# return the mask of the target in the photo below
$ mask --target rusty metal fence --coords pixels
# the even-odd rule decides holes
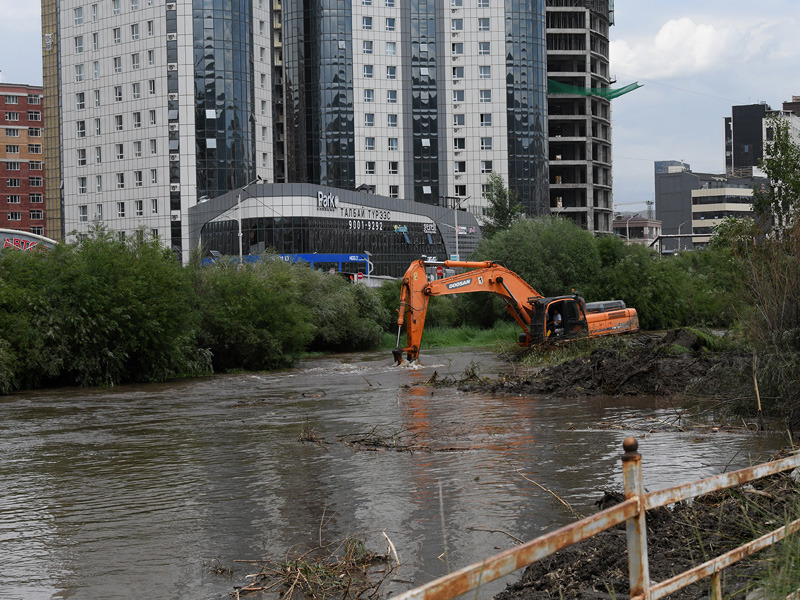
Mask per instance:
[[[544,558],[560,550],[626,521],[631,600],[654,600],[662,598],[704,578],[711,577],[711,600],[721,600],[721,572],[728,566],[800,530],[800,518],[733,550],[659,583],[651,583],[649,576],[645,519],[646,511],[711,492],[736,486],[771,475],[800,467],[800,453],[786,458],[658,491],[645,493],[642,481],[641,456],[638,452],[638,442],[630,436],[623,441],[624,454],[622,455],[625,501],[581,520],[411,590],[395,596],[392,600],[449,600]],[[799,594],[793,594],[788,598],[796,598]]]

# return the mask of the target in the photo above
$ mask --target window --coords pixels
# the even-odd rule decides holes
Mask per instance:
[[[131,56],[131,65],[133,70],[139,70],[140,68],[140,54],[138,53],[133,53]]]
[[[489,8],[489,0],[478,0],[478,8]]]
[[[30,229],[30,233],[36,234],[39,235],[43,235],[44,233],[44,227],[42,226],[31,226]]]
[[[75,54],[79,54],[83,53],[84,49],[84,40],[83,36],[76,36],[74,39],[74,44]]]
[[[457,43],[453,43],[451,44],[452,54],[455,55],[463,55],[463,43],[459,42]]]
[[[95,217],[98,219],[102,220],[103,216],[103,205],[101,204],[96,204],[96,208]]]
[[[139,0],[131,0],[131,10],[133,11],[138,10],[139,6]]]
[[[133,121],[133,127],[136,128],[140,128],[142,123],[141,122],[141,112],[137,111],[132,113]]]
[[[461,137],[457,137],[453,139],[454,145],[454,150],[464,150],[466,149],[466,145],[465,138]]]
[[[11,221],[20,221],[21,219],[21,214],[23,213],[14,211],[8,213],[8,220]]]
[[[95,135],[101,135],[101,119],[96,117],[95,122]]]
[[[85,107],[85,93],[83,92],[80,92],[76,93],[76,109],[79,110],[83,110]]]
[[[6,162],[5,165],[6,170],[15,171],[20,171],[20,163],[18,162]]]
[[[134,157],[139,158],[142,156],[142,142],[140,141],[134,141],[133,143],[134,153]]]
[[[98,19],[98,5],[94,3],[91,7],[92,11],[92,21],[97,23]]]
[[[479,42],[479,50],[478,54],[481,55],[488,55],[490,54],[490,50],[491,44],[490,42]]]
[[[116,145],[115,143],[116,159],[120,160],[124,159],[124,145],[121,143],[117,143]]]
[[[488,184],[482,184],[481,187],[481,198],[486,199],[488,199],[490,191],[490,185]]]
[[[76,82],[79,82],[84,80],[84,65],[82,64],[79,64],[75,65],[75,78]]]
[[[154,50],[148,50],[147,54],[148,58],[148,65],[150,66],[154,66],[155,64],[155,55]]]
[[[484,103],[489,103],[492,101],[492,97],[491,90],[487,89],[488,90],[479,90],[479,102]]]
[[[120,73],[122,72],[122,68],[121,57],[114,57],[112,61],[113,67],[113,72],[116,73]]]
[[[156,111],[154,110],[150,110],[149,113],[149,121],[150,125],[156,125],[157,123],[156,115]]]
[[[19,113],[17,112],[6,112],[6,120],[10,122],[14,122],[19,120]]]
[[[451,32],[459,32],[463,31],[463,19],[451,19]]]
[[[115,130],[118,131],[122,131],[123,129],[123,119],[122,115],[115,115],[114,120],[115,118]]]
[[[479,18],[478,19],[478,30],[481,31],[489,31],[490,29],[490,22],[489,18],[483,17]]]
[[[77,25],[82,25],[84,21],[83,12],[83,7],[74,9],[74,23],[77,27]]]
[[[375,149],[375,138],[373,137],[366,137],[365,140],[365,150],[368,151],[374,151]]]
[[[41,121],[41,112],[39,111],[29,111],[31,110],[27,111],[27,117],[29,121]]]
[[[157,153],[157,140],[155,139],[150,139],[149,142],[150,150],[150,154],[152,155],[156,155]]]
[[[86,194],[87,192],[87,177],[83,176],[82,177],[78,177],[78,193],[81,194]]]
[[[487,79],[491,78],[491,66],[479,66],[479,78],[482,79]]]
[[[455,103],[459,103],[464,102],[465,95],[464,90],[453,90],[453,102]]]
[[[492,125],[492,115],[489,113],[481,113],[480,116],[480,126],[484,127],[488,127]]]
[[[84,138],[86,135],[86,129],[85,122],[84,120],[80,120],[76,122],[76,136],[79,138]]]
[[[390,8],[395,6],[395,0],[385,0],[385,7],[390,7]]]
[[[152,20],[148,20],[147,23],[147,33],[148,37],[150,37],[154,36],[154,21]]]
[[[6,95],[5,98],[6,104],[18,104],[18,97],[16,96],[10,95]]]
[[[394,138],[390,137],[389,139],[388,137],[388,150],[391,151],[397,151],[398,149],[398,138]]]
[[[389,18],[387,17],[385,21],[385,30],[388,31],[395,31],[395,25],[396,21],[395,18]]]
[[[157,184],[158,182],[158,173],[157,169],[154,168],[150,170],[150,178],[151,184]]]
[[[135,203],[135,215],[138,216],[143,216],[144,211],[143,208],[143,201],[141,200],[135,200],[134,205]]]
[[[262,73],[261,75],[260,73],[260,87],[262,88],[266,88],[266,74]]]
[[[364,92],[364,102],[366,103],[370,103],[374,102],[374,89],[365,89]]]
[[[139,170],[140,171],[134,171],[134,187],[143,187],[143,172]],[[137,216],[141,216],[144,212],[140,210],[137,210]],[[136,201],[141,206],[142,201]]]
[[[491,159],[486,161],[481,161],[481,173],[483,174],[487,174],[492,172],[492,163]]]
[[[365,170],[366,174],[371,175],[375,174],[375,162],[373,161],[367,161],[365,164]]]
[[[450,2],[452,8],[459,8],[463,6],[463,0],[451,0],[451,4]]]
[[[96,192],[101,192],[103,191],[102,180],[102,175],[96,175]],[[100,209],[99,214],[100,212],[100,217],[98,218],[102,218],[102,209]],[[97,205],[100,207],[103,205]]]
[[[156,92],[156,84],[155,80],[149,80],[148,82],[148,86],[149,94],[153,96]]]
[[[87,162],[86,155],[86,149],[77,149],[77,165],[80,166],[86,166]]]
[[[122,201],[121,202],[117,202],[117,216],[120,217],[125,217],[125,203],[126,202]]]
[[[28,147],[28,152],[31,154],[41,154],[42,152],[42,145],[40,144],[29,144]]]
[[[152,199],[151,200],[151,214],[158,214],[158,199],[154,198]]]
[[[398,123],[398,115],[396,114],[388,114],[387,117],[387,126],[390,127],[397,127]]]
[[[466,161],[456,161],[454,164],[454,169],[455,173],[466,173]]]
[[[399,162],[395,161],[390,161],[388,164],[388,171],[390,175],[397,175],[398,173],[399,166]]]
[[[374,70],[373,65],[364,65],[363,72],[365,78],[372,78],[373,76]]]
[[[368,16],[363,16],[362,19],[362,29],[365,30],[371,30],[372,28],[372,17]]]
[[[397,90],[387,90],[387,103],[397,103]]]
[[[17,178],[13,178],[11,179],[7,179],[6,181],[7,187],[12,188],[17,187],[21,187],[21,180]]]
[[[463,113],[457,113],[453,114],[453,126],[456,127],[461,127],[465,126],[465,114]]]
[[[19,154],[19,145],[6,145],[6,153],[9,154]]]
[[[87,222],[88,220],[88,206],[86,205],[79,205],[78,208],[79,222]]]
[[[113,28],[113,38],[114,44],[120,44],[121,42],[121,28]]]
[[[93,61],[93,77],[96,79],[100,77],[100,65],[99,61]]]
[[[386,42],[386,55],[388,55],[392,56],[396,54],[396,43],[394,42]]]
[[[96,146],[95,149],[95,163],[98,164],[102,164],[102,150],[101,146]]]
[[[41,100],[42,96],[34,94],[29,94],[27,97],[28,104],[31,105],[37,105],[41,104]]]
[[[392,65],[388,65],[386,69],[386,78],[391,80],[396,79],[396,66]]]
[[[466,195],[466,185],[456,185],[454,186],[455,192],[455,196],[460,197],[465,197]]]
[[[121,102],[123,98],[122,95],[122,86],[114,86],[114,98],[115,102]]]
[[[42,137],[42,130],[39,128],[34,128],[32,127],[28,129],[29,138],[30,137]]]
[[[6,130],[6,136],[9,137],[19,137],[19,129],[13,128],[9,128],[7,129]]]
[[[135,99],[140,99],[141,95],[141,90],[139,81],[131,84],[132,88],[131,93],[132,91],[132,98]]]
[[[389,197],[392,198],[399,198],[399,186],[397,185],[390,185],[389,188]]]
[[[120,4],[121,4],[120,0],[112,0],[112,13],[115,15],[119,15],[121,10],[121,8]]]
[[[12,204],[20,204],[21,202],[21,196],[19,195],[8,195],[7,198],[7,203]]]
[[[29,199],[31,203],[42,203],[43,201],[43,194],[39,193],[34,193],[30,194]]]
[[[362,44],[362,50],[364,54],[372,54],[373,52],[373,42],[371,41],[363,41]]]
[[[124,173],[117,173],[116,176],[116,185],[117,189],[123,189],[125,188],[125,184]],[[124,216],[124,214],[123,214],[119,216]]]
[[[463,79],[464,77],[464,67],[460,66],[458,67],[453,67],[452,69],[453,79]]]
[[[42,170],[43,168],[43,162],[41,161],[30,161],[29,164],[29,169],[32,170]]]
[[[92,34],[92,47],[94,51],[100,50],[99,49],[99,33],[96,32]]]
[[[493,145],[492,138],[490,137],[481,137],[480,140],[480,146],[481,150],[491,150],[493,149]]]
[[[364,122],[365,127],[373,127],[374,125],[374,113],[365,113],[365,117]]]
[[[139,40],[140,36],[140,30],[139,25],[137,22],[136,24],[132,24],[130,27],[131,33],[131,41],[135,41]],[[487,21],[488,23],[488,18]]]

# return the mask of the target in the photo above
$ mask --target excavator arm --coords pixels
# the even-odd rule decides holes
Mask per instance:
[[[476,292],[486,292],[496,294],[505,300],[507,310],[523,330],[525,336],[529,336],[531,320],[533,310],[529,300],[543,296],[512,271],[494,262],[456,261],[430,262],[419,260],[413,262],[405,273],[402,284],[398,321],[397,347],[392,353],[397,364],[402,361],[402,355],[404,351],[409,362],[418,358],[427,310],[430,297],[435,296]],[[472,270],[441,279],[428,281],[425,266],[442,266],[446,268],[463,268]],[[400,347],[401,330],[405,322],[408,342],[404,348]]]

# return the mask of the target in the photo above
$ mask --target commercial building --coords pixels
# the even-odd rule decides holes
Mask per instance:
[[[552,211],[572,219],[581,227],[600,234],[611,233],[613,216],[611,130],[610,76],[609,65],[609,28],[613,23],[613,0],[547,0],[547,75],[550,82],[548,99],[549,113],[550,205]]]
[[[43,154],[43,142],[44,120],[41,87],[18,84],[0,83],[0,172],[0,227],[46,236],[45,217],[45,164]]]
[[[636,214],[628,216],[622,215],[615,217],[613,224],[614,235],[626,240],[627,244],[636,243],[650,247],[658,239],[662,232],[661,223],[659,220],[640,216]]]
[[[95,219],[124,235],[143,228],[187,258],[190,251],[188,210],[200,203],[257,181],[313,184],[343,190],[368,190],[380,196],[408,200],[423,206],[458,205],[479,216],[486,210],[486,177],[499,172],[532,216],[548,212],[545,25],[545,1],[429,0],[407,4],[392,0],[361,0],[357,2],[249,0],[79,0],[70,3],[42,0],[46,94],[58,108],[59,126],[51,129],[47,148],[61,149],[59,180],[63,182],[63,233],[85,234]]]
[[[691,240],[694,248],[702,247],[708,243],[713,232],[714,227],[720,224],[724,218],[730,217],[741,218],[754,216],[752,205],[753,188],[742,185],[727,187],[711,187],[692,190],[691,194],[692,204],[692,230],[693,236]],[[766,186],[766,179],[762,182]]]

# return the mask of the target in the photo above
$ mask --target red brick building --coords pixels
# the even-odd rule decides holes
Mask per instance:
[[[45,170],[43,148],[44,140],[43,87],[20,84],[0,83],[0,228],[13,229],[48,236],[45,225]]]

